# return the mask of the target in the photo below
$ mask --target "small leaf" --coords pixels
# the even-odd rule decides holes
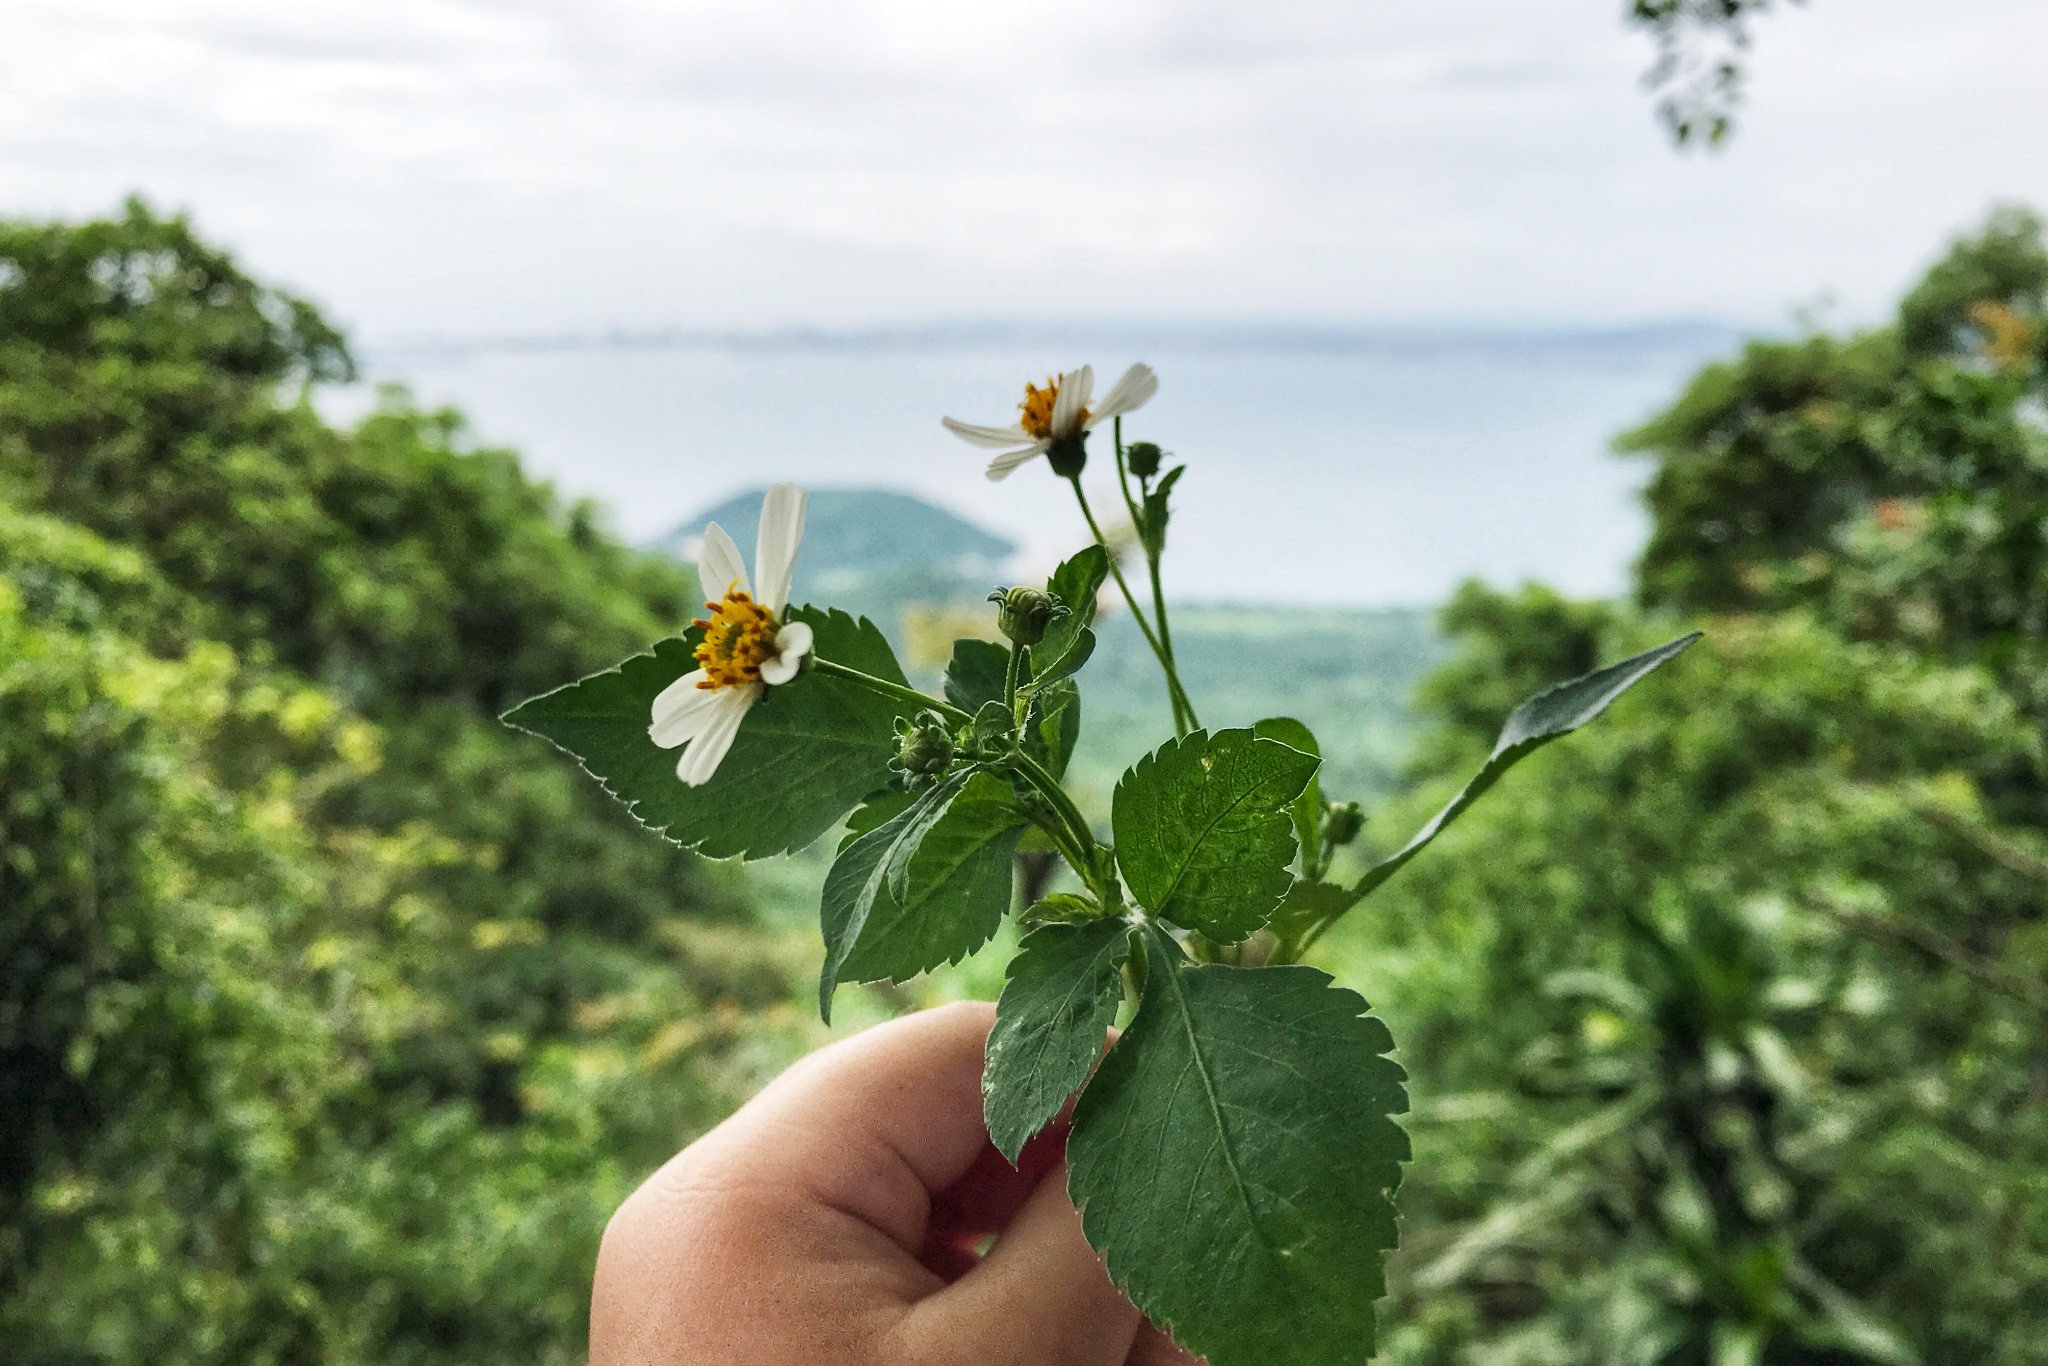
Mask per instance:
[[[703,633],[695,628],[621,664],[524,703],[504,715],[505,723],[540,736],[570,753],[644,825],[710,857],[758,858],[803,848],[889,780],[887,765],[895,750],[894,720],[910,709],[845,680],[812,671],[785,685],[770,688],[748,713],[731,750],[709,783],[689,788],[676,778],[677,751],[657,748],[648,737],[653,697],[695,666],[693,652]],[[812,626],[818,655],[894,682],[905,680],[878,628],[840,612],[799,607],[789,615]]]
[[[1186,471],[1186,465],[1178,465],[1168,472],[1154,489],[1143,496],[1142,523],[1140,530],[1149,554],[1155,558],[1163,552],[1166,542],[1166,533],[1170,520],[1170,495],[1174,486]]]
[[[1007,673],[1010,651],[1000,644],[972,638],[965,638],[954,641],[952,657],[945,672],[944,693],[947,701],[964,711],[974,713],[986,702],[1003,698],[1007,684]]]
[[[820,982],[820,1015],[829,1021],[831,998],[840,981],[904,980],[970,954],[993,936],[1012,900],[1011,858],[1023,825],[1011,802],[1008,784],[984,772],[956,774],[928,790],[891,819],[845,844],[827,874],[821,904],[821,925],[827,949]]]
[[[1046,651],[1043,642],[1037,647],[1033,647],[1032,658],[1037,669],[1036,686],[1041,687],[1066,678],[1079,671],[1093,654],[1098,639],[1092,631],[1083,627],[1057,656]]]
[[[1068,1150],[1070,1195],[1081,1210],[1085,1234],[1138,1306],[1209,1366],[1332,1366],[1369,1361],[1375,1350],[1374,1301],[1385,1293],[1383,1259],[1398,1239],[1392,1195],[1410,1151],[1407,1136],[1390,1117],[1407,1109],[1402,1070],[1386,1057],[1393,1040],[1362,999],[1310,967],[1191,966],[1164,932],[1150,925],[1140,933],[1148,966],[1139,1014],[1100,1064],[1076,1108]]]
[[[1289,814],[1294,826],[1304,874],[1308,874],[1321,852],[1322,798],[1319,769],[1300,794],[1289,805]],[[1299,751],[1320,758],[1320,748],[1315,736],[1304,723],[1289,717],[1276,717],[1256,722],[1253,728],[1254,735],[1277,741]]]
[[[1081,701],[1078,688],[1071,679],[1061,679],[1041,691],[1034,691],[1027,721],[1026,740],[1033,757],[1048,767],[1056,778],[1064,776],[1078,741],[1081,717]]]
[[[1069,614],[1051,623],[1040,643],[1033,647],[1033,661],[1041,677],[1050,674],[1077,645],[1094,621],[1098,594],[1109,572],[1108,553],[1099,545],[1091,545],[1057,567],[1046,587],[1068,607]]]
[[[1114,792],[1112,821],[1117,857],[1128,887],[1146,909],[1226,944],[1242,939],[1263,925],[1290,885],[1296,837],[1285,807],[1301,793],[1315,773],[1320,760],[1244,728],[1209,734],[1199,731],[1164,745],[1125,773]]]
[[[1693,632],[1626,660],[1551,687],[1523,702],[1508,718],[1491,755],[1478,773],[1401,850],[1368,870],[1354,890],[1360,899],[1388,880],[1491,787],[1512,766],[1546,744],[1581,727],[1596,718],[1628,688],[1702,638],[1700,632]]]
[[[1027,935],[1009,966],[986,1051],[983,1085],[986,1123],[992,1143],[1014,1164],[1023,1146],[1053,1119],[1081,1086],[1100,1055],[1124,993],[1120,965],[1129,952],[1131,926],[1120,920],[1098,918],[1080,924],[1046,924]]]
[[[1104,914],[1101,906],[1089,896],[1058,892],[1045,895],[1025,909],[1020,918],[1028,925],[1039,921],[1054,922],[1089,921],[1100,919]]]

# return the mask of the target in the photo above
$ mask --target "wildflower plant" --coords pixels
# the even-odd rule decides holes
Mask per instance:
[[[1023,928],[985,1053],[985,1116],[991,1141],[1008,1159],[1067,1114],[1068,1185],[1089,1239],[1136,1305],[1210,1366],[1328,1366],[1371,1359],[1385,1256],[1398,1239],[1394,1197],[1410,1142],[1393,1118],[1407,1108],[1393,1037],[1360,996],[1300,960],[1528,753],[1590,722],[1627,688],[1693,643],[1693,635],[1544,691],[1514,711],[1480,772],[1404,845],[1348,881],[1334,876],[1338,850],[1359,837],[1363,812],[1320,790],[1318,739],[1290,717],[1210,732],[1179,677],[1161,571],[1174,497],[1184,472],[1153,442],[1124,443],[1122,425],[1158,388],[1150,368],[1134,365],[1096,405],[1086,366],[1027,389],[1020,422],[1001,428],[945,421],[958,436],[999,452],[987,473],[1000,480],[1039,455],[1071,486],[1094,542],[1058,567],[1044,586],[1010,585],[992,593],[1005,643],[957,640],[939,698],[913,688],[873,623],[790,600],[805,496],[784,484],[765,498],[754,589],[729,535],[708,527],[699,572],[709,616],[616,667],[520,705],[505,720],[565,748],[648,828],[711,857],[759,858],[795,850],[844,825],[822,895],[821,1015],[841,982],[904,981],[978,950],[1012,914]],[[1098,599],[1111,583],[1158,661],[1173,734],[1116,783],[1106,829],[1086,816],[1062,782],[1081,730],[1081,679],[1094,649]],[[1145,601],[1111,548],[1082,485],[1091,433],[1110,421],[1115,482],[1144,560]],[[1014,856],[1025,844],[1058,851],[1073,886],[1016,906]]]

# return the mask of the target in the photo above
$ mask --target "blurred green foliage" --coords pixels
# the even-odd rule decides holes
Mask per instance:
[[[589,505],[564,507],[506,452],[470,449],[454,414],[422,412],[394,393],[352,431],[332,428],[307,403],[308,385],[352,373],[343,341],[310,305],[254,283],[178,221],[132,204],[123,219],[80,226],[0,224],[0,1324],[10,1359],[34,1362],[444,1362],[578,1359],[589,1263],[605,1216],[633,1182],[813,1038],[788,1000],[806,963],[755,927],[731,880],[642,833],[572,766],[496,725],[497,709],[665,636],[693,600],[686,573],[617,544]]]
[[[1330,955],[1387,1015],[1418,1092],[1390,1359],[1410,1363],[1737,1365],[1744,1363],[2042,1363],[2048,1360],[2048,849],[2042,804],[2048,433],[2042,424],[2045,254],[2038,221],[2004,210],[1936,265],[1889,326],[1851,337],[1753,343],[1736,361],[1708,367],[1670,410],[1622,442],[1655,460],[1639,608],[1466,586],[1443,619],[1464,650],[1421,690],[1438,727],[1417,753],[1417,794],[1379,823],[1383,842],[1403,834],[1483,756],[1506,707],[1530,688],[1699,624],[1708,640],[1582,735],[1530,762],[1389,889]]]

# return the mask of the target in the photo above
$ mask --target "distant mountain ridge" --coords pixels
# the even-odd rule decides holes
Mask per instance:
[[[917,567],[970,576],[991,575],[1017,551],[1015,544],[950,512],[907,494],[881,489],[818,489],[810,492],[806,529],[797,564],[800,574],[819,577]],[[706,523],[717,522],[734,540],[751,566],[764,491],[755,489],[684,519],[648,548],[692,564]]]

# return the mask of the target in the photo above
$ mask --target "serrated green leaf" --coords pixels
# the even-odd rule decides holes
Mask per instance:
[[[1139,1013],[1101,1063],[1078,1104],[1068,1145],[1069,1188],[1090,1242],[1137,1305],[1210,1366],[1342,1366],[1370,1361],[1375,1349],[1374,1301],[1384,1294],[1383,1258],[1398,1240],[1392,1195],[1410,1151],[1407,1136],[1390,1118],[1407,1110],[1403,1071],[1386,1056],[1393,1040],[1362,999],[1311,967],[1193,966],[1155,925],[1141,933],[1148,964]]]
[[[1353,890],[1360,899],[1388,880],[1479,798],[1513,765],[1548,743],[1590,723],[1631,686],[1702,638],[1700,632],[1693,632],[1621,662],[1556,685],[1526,700],[1510,715],[1486,764],[1400,851],[1370,868]]]
[[[1109,571],[1108,554],[1101,545],[1090,545],[1057,567],[1046,586],[1070,609],[1068,615],[1053,622],[1039,643],[1033,647],[1033,661],[1039,676],[1059,676],[1056,672],[1084,635],[1088,635],[1096,612],[1097,597]],[[1086,649],[1093,649],[1092,637]]]
[[[1263,925],[1293,880],[1287,868],[1295,854],[1295,835],[1286,809],[1313,777],[1320,761],[1277,741],[1258,737],[1248,728],[1209,733],[1198,731],[1162,746],[1125,773],[1113,796],[1112,821],[1117,858],[1127,886],[1146,909],[1225,944],[1242,939]]]
[[[1128,955],[1131,926],[1120,920],[1097,919],[1077,924],[1046,924],[1027,935],[1009,966],[986,1051],[983,1085],[986,1123],[991,1142],[1014,1164],[1023,1146],[1055,1117],[1086,1079],[1101,1052],[1124,993],[1120,965]]]
[[[758,858],[803,848],[889,780],[887,765],[895,750],[894,720],[909,708],[844,680],[813,671],[769,690],[750,710],[729,753],[710,782],[692,789],[675,778],[677,751],[660,749],[647,736],[653,697],[696,665],[692,654],[703,633],[696,627],[608,670],[526,702],[504,715],[505,723],[540,736],[570,753],[647,827],[710,857]],[[798,607],[789,616],[812,625],[817,652],[823,657],[900,684],[904,678],[881,632],[864,618],[857,623],[844,612]]]
[[[827,951],[820,982],[820,1015],[829,1021],[832,995],[840,981],[901,981],[964,957],[992,937],[1010,906],[1012,889],[1011,857],[1024,826],[1012,804],[1008,784],[984,772],[958,774],[932,787],[891,819],[846,843],[828,872],[821,902],[821,923]]]
[[[1320,769],[1289,805],[1289,815],[1294,827],[1304,873],[1311,872],[1310,866],[1321,854],[1322,796],[1320,790]],[[1254,723],[1254,735],[1277,741],[1299,751],[1320,758],[1320,747],[1314,735],[1305,724],[1291,717],[1274,717]]]
[[[944,675],[944,692],[946,700],[962,710],[972,714],[988,701],[1000,701],[1005,693],[1010,652],[1007,647],[992,642],[971,638],[955,640],[952,655]]]

